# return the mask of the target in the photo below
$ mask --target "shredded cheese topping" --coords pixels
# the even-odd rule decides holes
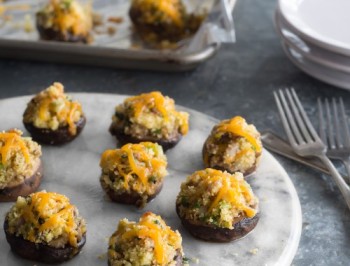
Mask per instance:
[[[134,113],[135,117],[138,117],[143,112],[145,108],[152,109],[154,109],[159,112],[164,118],[166,121],[168,118],[168,114],[166,109],[164,105],[164,97],[160,92],[156,91],[148,93],[146,93],[128,98],[124,101],[128,104],[131,104],[134,108]]]
[[[218,170],[208,168],[203,170],[197,171],[187,177],[187,179],[181,186],[181,190],[177,197],[176,202],[180,217],[196,222],[212,225],[222,228],[234,228],[235,218],[246,217],[252,218],[258,213],[258,198],[254,195],[250,186],[244,179],[242,173],[238,172],[232,175],[225,171],[225,172]]]
[[[29,103],[26,111],[24,115],[24,122],[33,122],[36,127],[43,128],[49,128],[55,131],[58,127],[68,125],[68,130],[71,135],[76,135],[77,129],[76,122],[80,119],[83,114],[81,105],[79,102],[70,100],[68,96],[64,92],[64,88],[61,83],[55,82],[54,84],[45,90],[36,95],[32,102]]]
[[[154,120],[157,120],[157,117],[161,117],[164,121],[164,127],[170,123],[176,123],[179,125],[181,133],[184,135],[187,134],[189,126],[188,125],[188,114],[183,112],[176,111],[175,107],[174,100],[168,97],[164,97],[159,91],[154,91],[149,93],[144,93],[136,96],[130,97],[125,100],[124,105],[128,108],[132,110],[132,119],[137,119],[144,115],[148,113],[152,113],[155,115]],[[118,112],[118,105],[117,110]]]
[[[212,186],[214,183],[219,182],[220,184],[220,188],[214,199],[208,209],[210,213],[214,207],[217,207],[220,201],[224,200],[227,202],[231,203],[238,209],[244,211],[247,216],[251,218],[255,216],[256,210],[246,203],[249,202],[254,198],[254,196],[250,187],[243,179],[235,177],[240,174],[232,175],[226,172],[221,172],[223,171],[208,168],[208,169],[196,172],[203,180],[207,184],[204,184],[208,187]]]
[[[178,26],[182,26],[183,24],[183,20],[181,12],[180,7],[181,4],[179,0],[134,0],[132,4],[136,9],[136,6],[139,10],[146,11],[153,11],[153,12],[149,14],[146,18],[147,18],[147,22],[151,23],[152,22],[156,22],[156,12],[154,12],[155,8],[156,10],[164,13],[164,16],[169,18]]]
[[[171,247],[175,250],[182,250],[181,245],[182,239],[178,232],[173,231],[169,226],[167,226],[161,217],[150,212],[145,212],[147,213],[143,214],[138,223],[133,222],[129,222],[126,220],[122,220],[122,226],[120,223],[116,233],[116,237],[122,241],[131,241],[133,238],[144,239],[148,238],[152,240],[154,244],[154,255],[157,265],[168,265],[169,262],[166,253],[168,248]]]
[[[61,228],[63,234],[68,234],[68,243],[75,248],[77,245],[77,225],[75,222],[75,214],[76,209],[74,205],[70,204],[69,199],[65,196],[57,193],[41,191],[30,195],[30,200],[22,209],[22,216],[24,223],[29,225],[26,239],[32,242],[37,242],[37,236],[45,233],[57,231],[57,227]]]
[[[46,20],[47,26],[55,27],[61,32],[71,32],[76,35],[82,34],[83,35],[88,34],[92,27],[91,3],[90,5],[83,6],[78,2],[74,0],[51,0],[48,4],[43,10],[39,12],[45,14],[47,21]]]
[[[114,170],[116,168],[118,173],[122,176],[124,180],[123,184],[125,189],[129,190],[129,182],[132,181],[137,190],[141,190],[141,188],[146,188],[146,192],[149,188],[148,183],[149,179],[152,175],[163,177],[163,173],[167,174],[166,170],[167,162],[166,158],[160,145],[149,142],[143,142],[136,144],[126,144],[121,149],[107,150],[101,156],[100,166],[104,169]],[[137,176],[136,180],[132,177]]]
[[[30,157],[28,149],[25,143],[21,137],[22,133],[22,132],[15,130],[11,130],[13,131],[4,132],[0,132],[0,141],[4,143],[3,144],[0,148],[1,160],[2,165],[6,166],[8,162],[11,151],[15,151],[19,150],[23,155],[26,163],[30,163]]]
[[[245,119],[239,116],[237,116],[233,118],[227,121],[227,120],[221,122],[217,127],[218,137],[225,133],[229,132],[235,135],[240,136],[246,138],[249,143],[254,147],[257,152],[261,152],[262,148],[261,144],[257,139],[250,131],[246,122]]]

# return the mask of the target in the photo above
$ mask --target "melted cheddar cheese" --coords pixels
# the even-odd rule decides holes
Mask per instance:
[[[80,120],[83,115],[81,104],[76,101],[70,100],[68,96],[64,92],[64,88],[62,84],[57,82],[45,90],[36,95],[33,99],[29,104],[24,114],[23,121],[29,123],[33,123],[35,127],[42,128],[48,128],[52,130],[56,130],[60,127],[64,126],[68,126],[69,133],[72,135],[76,135],[77,131],[76,123]]]
[[[177,198],[177,202],[180,211],[180,215],[189,219],[215,225],[215,226],[233,229],[233,222],[235,218],[245,216],[250,218],[255,216],[257,212],[257,205],[258,201],[247,182],[243,179],[243,175],[238,172],[232,175],[228,173],[213,169],[207,168],[207,169],[196,172],[187,178],[186,182],[181,185],[181,190]]]
[[[74,35],[88,35],[92,27],[92,18],[91,5],[82,6],[78,1],[72,0],[51,0],[37,15],[38,23],[45,28],[51,28],[62,33],[66,33],[68,32]]]
[[[180,0],[132,0],[132,8],[136,8],[142,11],[144,15],[144,19],[146,23],[154,23],[161,18],[164,20],[171,20],[175,25],[183,27],[184,21],[184,16],[183,11],[182,4]]]
[[[14,130],[11,131],[5,132],[0,132],[0,142],[4,143],[0,147],[1,160],[2,166],[6,166],[9,160],[11,152],[21,151],[27,165],[30,161],[30,157],[28,149],[23,139],[21,138],[22,132]]]
[[[139,193],[151,194],[155,188],[155,183],[161,182],[167,173],[166,169],[167,161],[162,149],[161,146],[155,143],[147,142],[142,142],[138,144],[127,144],[120,148],[122,149],[107,150],[102,154],[100,164],[102,171],[102,179],[114,189],[116,190],[135,191]],[[113,172],[116,178],[113,183],[110,179],[110,172]]]
[[[78,243],[86,231],[84,220],[78,216],[78,212],[75,206],[71,204],[66,196],[57,193],[42,191],[40,192],[34,193],[26,198],[19,197],[15,205],[10,211],[7,216],[9,224],[9,232],[13,234],[20,235],[27,240],[36,243],[44,243],[49,245],[57,239],[61,239],[62,243],[59,245],[62,246],[68,244],[73,247],[77,247]],[[16,226],[19,220],[22,220],[21,224]]]
[[[214,127],[210,135],[205,142],[203,148],[203,160],[206,167],[218,169],[223,169],[231,173],[241,172],[245,175],[255,170],[260,161],[262,150],[262,145],[259,132],[256,129],[254,125],[248,125],[242,117],[236,116],[229,120],[224,120]]]
[[[138,223],[130,222],[126,219],[121,220],[116,231],[110,239],[109,244],[109,253],[108,251],[109,263],[112,265],[125,265],[132,261],[134,265],[176,265],[174,259],[178,253],[182,255],[182,239],[180,235],[177,231],[173,231],[170,227],[166,225],[164,221],[161,217],[150,212],[143,214]],[[132,257],[136,254],[132,252],[137,248],[139,257]]]
[[[35,142],[28,138],[21,137],[22,133],[20,130],[14,129],[12,130],[0,132],[0,190],[8,186],[14,186],[19,184],[24,181],[25,178],[31,177],[38,168],[40,161],[39,157],[41,156],[41,147]]]
[[[118,127],[124,127],[124,134],[135,136],[141,139],[146,136],[150,136],[161,139],[171,139],[180,134],[185,135],[188,131],[188,121],[189,115],[184,112],[178,112],[175,108],[174,100],[166,96],[164,96],[158,91],[153,91],[153,92],[141,94],[139,95],[127,98],[124,103],[116,107],[116,115],[112,118],[114,124]]]
[[[251,130],[243,117],[237,116],[229,120],[225,120],[220,123],[217,127],[216,131],[219,138],[223,133],[231,133],[237,136],[239,136],[245,138],[254,148],[257,152],[261,152],[262,147],[260,142],[257,138],[256,134],[253,134],[256,132],[252,132],[252,128]]]

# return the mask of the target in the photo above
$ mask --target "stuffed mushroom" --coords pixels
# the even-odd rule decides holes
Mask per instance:
[[[80,216],[77,208],[71,204],[68,198],[63,195],[51,192],[41,191],[30,195],[26,197],[19,197],[14,205],[6,215],[4,224],[4,228],[7,240],[10,245],[13,252],[24,258],[45,263],[57,263],[69,260],[80,252],[86,241],[86,225],[84,219]]]
[[[125,219],[121,220],[116,231],[109,239],[108,258],[108,266],[135,265],[169,266],[179,266],[183,265],[182,260],[183,256],[182,239],[178,231],[173,231],[164,221],[161,217],[150,212],[146,212],[139,220],[139,222],[132,222]]]
[[[41,146],[27,137],[22,137],[22,131],[14,129],[11,130],[0,132],[0,201],[15,201],[18,196],[26,196],[35,191],[39,187],[42,177],[42,168],[40,156],[41,156]]]
[[[35,96],[28,104],[23,116],[23,122],[25,127],[31,134],[34,140],[38,141],[39,143],[53,145],[60,145],[71,141],[79,135],[84,127],[86,122],[86,119],[82,110],[82,105],[78,102],[73,100],[64,93],[64,86],[60,83],[56,82],[48,88]]]
[[[91,37],[90,33],[92,28],[92,13],[90,5],[83,5],[75,0],[51,0],[40,10],[36,13],[36,23],[41,39],[68,42],[76,42],[87,43],[91,41]]]
[[[162,146],[165,151],[173,147],[178,143],[182,136],[187,134],[188,130],[188,121],[189,115],[185,112],[180,112],[175,109],[174,100],[166,96],[163,96],[159,91],[155,91],[127,98],[124,102],[116,107],[114,116],[112,118],[112,123],[110,127],[111,134],[116,136],[116,137],[121,144],[130,143],[136,143],[144,141],[156,142]]]
[[[195,33],[201,24],[205,16],[201,15],[188,14],[182,0],[161,0],[157,1],[143,0],[132,0],[129,15],[136,31],[146,43],[152,46],[160,48],[166,48],[170,47],[177,42]]]
[[[161,146],[155,143],[147,142],[142,142],[138,144],[127,144],[119,149],[105,151],[102,155],[100,165],[102,169],[102,174],[100,178],[100,182],[102,187],[113,201],[126,204],[132,204],[138,207],[142,207],[156,196],[161,190],[164,178],[167,174],[166,165],[167,167],[167,160],[164,154]]]
[[[187,178],[187,179],[181,186],[181,190],[177,197],[176,204],[176,211],[186,229],[194,236],[204,240],[218,242],[229,242],[240,238],[244,236],[254,229],[259,219],[258,199],[254,194],[250,186],[244,179],[242,174],[238,172],[232,175],[228,172],[207,168],[207,169],[196,172]]]
[[[262,145],[259,132],[256,129],[254,125],[246,123],[245,119],[239,116],[236,116],[229,120],[224,120],[214,127],[210,135],[205,142],[203,148],[203,160],[206,167],[222,170],[225,170],[231,173],[238,171],[242,172],[245,176],[255,171],[260,161],[262,150]]]

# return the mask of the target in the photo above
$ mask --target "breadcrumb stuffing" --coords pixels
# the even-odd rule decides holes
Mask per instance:
[[[46,29],[51,29],[60,33],[65,34],[69,33],[77,36],[80,35],[84,36],[88,36],[92,28],[93,23],[92,14],[92,9],[91,2],[84,5],[78,1],[74,0],[51,0],[42,9],[37,12],[37,24]]]
[[[86,225],[84,219],[80,216],[77,208],[73,205],[71,205],[68,198],[62,195],[55,193],[42,191],[40,192],[33,193],[26,197],[19,197],[6,216],[6,220],[8,223],[8,232],[17,236],[21,236],[26,240],[36,243],[42,243],[57,248],[61,248],[68,244],[71,246],[76,247],[78,243],[86,232]]]
[[[112,128],[122,128],[125,134],[133,136],[140,139],[150,136],[159,139],[173,139],[180,134],[183,135],[187,134],[188,130],[188,124],[189,114],[185,112],[180,112],[176,110],[174,100],[167,96],[163,96],[160,92],[151,92],[131,97],[126,99],[123,104],[118,105],[115,109],[115,114],[112,118]]]
[[[154,195],[168,173],[166,169],[167,165],[167,159],[161,146],[156,143],[148,142],[142,142],[137,144],[127,144],[120,148],[122,149],[107,150],[102,154],[100,164],[102,170],[102,174],[100,178],[101,185],[106,191],[111,190],[115,191],[118,194],[126,193],[131,194],[136,193],[142,197],[141,208],[146,204],[149,197]]]
[[[240,117],[235,117],[230,120],[224,120],[214,127],[210,135],[207,139],[204,145],[203,159],[205,166],[217,169],[223,169],[232,173],[239,171],[243,173],[250,172],[256,168],[260,161],[262,145],[260,138],[260,134],[256,129],[254,125],[248,125],[244,119]],[[236,119],[241,123],[234,124],[234,128],[229,124]],[[223,128],[229,128],[224,131]]]
[[[256,214],[257,210],[258,199],[253,193],[249,184],[244,179],[242,174],[238,172],[232,175],[226,172],[208,168],[197,172],[186,178],[188,179],[181,185],[181,190],[177,197],[176,203],[179,209],[179,215],[187,220],[195,222],[213,225],[223,228],[233,229],[234,219],[241,216],[252,217]]]
[[[22,131],[16,129],[12,130],[0,132],[0,190],[10,185],[14,185],[23,182],[24,179],[29,177],[33,175],[38,168],[40,163],[41,150],[41,146],[30,138],[28,137],[21,137],[23,133]],[[26,161],[26,156],[18,142],[23,142],[25,148],[28,152],[29,157]],[[13,136],[12,144],[6,142],[6,138],[1,137],[9,134]]]
[[[82,107],[80,103],[72,100],[69,96],[64,93],[64,87],[61,83],[55,82],[55,83],[35,96],[28,104],[23,117],[23,122],[32,124],[38,128],[47,128],[53,130],[57,130],[59,127],[68,126],[69,130],[72,135],[76,135],[76,127],[75,123],[79,121],[83,115]]]
[[[116,232],[110,238],[108,253],[108,261],[111,266],[122,266],[126,265],[141,266],[147,265],[160,266],[173,266],[177,265],[177,260],[183,256],[182,245],[182,238],[178,231],[173,231],[170,227],[166,225],[163,219],[159,216],[149,212],[147,212],[140,218],[139,222],[131,222],[126,219],[120,221]]]

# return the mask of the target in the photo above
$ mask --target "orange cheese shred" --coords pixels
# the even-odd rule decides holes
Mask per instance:
[[[154,246],[154,254],[156,262],[161,265],[165,265],[166,262],[165,249],[164,243],[171,239],[176,239],[177,236],[175,232],[171,230],[171,228],[165,225],[164,221],[160,221],[161,218],[147,211],[140,219],[138,225],[131,228],[122,234],[121,237],[124,241],[134,237],[143,238],[149,238],[153,240]],[[157,223],[148,219],[148,215],[156,218],[157,219]]]
[[[23,213],[23,217],[25,221],[30,223],[41,232],[48,230],[52,230],[57,227],[57,225],[63,226],[63,230],[68,234],[69,244],[73,246],[77,245],[76,231],[74,229],[74,211],[75,207],[69,203],[69,199],[63,195],[51,192],[42,191],[32,194],[31,199],[31,203],[24,208]],[[36,237],[35,229],[31,228],[29,234],[29,241],[35,241],[35,235]],[[62,205],[62,209],[57,212],[51,215],[52,209],[57,208],[56,204]],[[41,225],[40,220],[45,220]]]
[[[20,133],[19,133],[15,131],[10,131],[12,132],[0,132],[0,139],[3,143],[2,147],[0,149],[1,159],[1,163],[6,166],[10,152],[19,148],[19,149],[23,155],[26,162],[27,163],[31,162],[30,161],[30,157],[28,149],[24,141],[21,137]]]
[[[246,138],[249,143],[254,147],[257,152],[261,152],[261,146],[256,137],[251,134],[246,130],[245,129],[246,122],[245,121],[242,117],[238,116],[232,118],[227,124],[226,120],[224,123],[220,123],[218,126],[218,132],[230,132],[236,135]]]
[[[153,108],[160,112],[160,114],[165,118],[163,119],[168,119],[167,111],[166,110],[164,106],[164,98],[162,94],[158,91],[152,91],[154,92],[146,93],[142,94],[128,98],[124,101],[127,103],[131,103],[134,108],[134,113],[135,117],[139,117],[142,112],[143,112],[144,108],[148,108],[152,109]]]
[[[64,125],[68,124],[68,129],[71,135],[76,135],[77,129],[75,116],[76,112],[80,112],[82,115],[82,109],[80,103],[73,101],[68,100],[66,95],[64,93],[64,88],[62,84],[56,82],[51,86],[47,89],[38,94],[35,98],[38,106],[37,105],[36,115],[39,121],[50,125],[52,119],[57,119],[58,123]],[[57,108],[56,105],[62,105],[62,108]]]
[[[67,118],[67,122],[69,127],[69,131],[72,135],[76,135],[76,128],[77,128],[74,122],[74,118],[73,117],[75,113],[79,106],[80,105],[75,102],[71,102],[71,107]]]
[[[137,2],[137,8],[141,10],[150,10],[154,12],[152,13],[156,13],[153,10],[154,8],[164,13],[166,17],[167,17],[171,18],[174,23],[179,26],[183,26],[183,22],[181,14],[178,9],[179,5],[179,0],[156,0],[158,1],[152,0],[143,0],[139,1],[135,1]],[[153,16],[149,16],[151,17],[148,17],[149,22],[155,22],[157,21],[153,21],[157,17]]]
[[[222,200],[231,203],[240,210],[244,211],[248,217],[252,217],[256,214],[256,210],[248,205],[246,201],[250,201],[252,197],[251,192],[248,185],[243,182],[241,182],[233,176],[225,172],[222,172],[218,170],[210,169],[211,170],[209,175],[204,175],[205,171],[201,173],[208,180],[208,186],[220,181],[220,188],[214,199],[208,209],[210,213]]]
[[[124,188],[129,190],[129,181],[133,176],[137,176],[135,183],[136,187],[144,186],[148,190],[148,180],[152,173],[157,172],[163,167],[166,167],[167,163],[165,159],[156,157],[151,153],[147,152],[148,147],[152,146],[157,144],[146,142],[142,142],[137,144],[127,144],[119,149],[111,150],[107,150],[102,154],[100,162],[100,166],[104,169],[108,169],[112,171],[116,168],[118,172],[124,179]]]

